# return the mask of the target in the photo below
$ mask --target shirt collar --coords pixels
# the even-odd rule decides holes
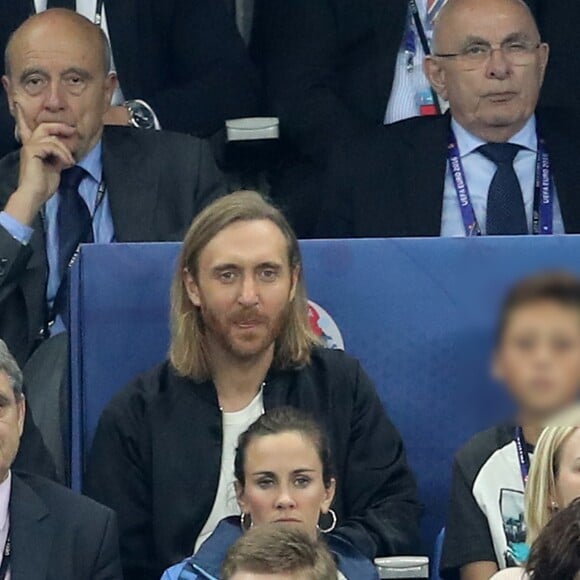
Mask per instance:
[[[85,170],[93,179],[96,183],[100,183],[102,179],[102,140],[100,140],[77,165]]]
[[[456,138],[458,147],[462,158],[463,158],[477,150],[481,146],[486,144],[486,142],[466,130],[453,118],[451,124],[452,129]],[[537,152],[537,142],[536,119],[533,115],[527,122],[524,127],[509,140],[509,143],[515,144],[534,152]]]
[[[5,480],[0,484],[0,530],[4,530],[8,522],[9,506],[11,491],[11,483],[12,475],[10,470]]]

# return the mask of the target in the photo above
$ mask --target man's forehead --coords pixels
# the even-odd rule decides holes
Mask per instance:
[[[244,222],[236,222],[226,227],[213,238],[201,252],[201,261],[241,263],[249,264],[253,263],[257,264],[275,261],[287,260],[288,248],[288,243],[281,230],[272,222],[268,220],[255,220]]]
[[[528,9],[516,0],[494,0],[487,2],[468,0],[451,0],[441,14],[436,27],[436,34],[438,42],[443,42],[474,37],[496,41],[500,41],[513,35],[538,36],[536,25]]]
[[[32,61],[37,64],[45,62],[55,63],[59,62],[66,63],[70,66],[74,60],[74,66],[80,66],[87,67],[99,64],[102,57],[99,45],[100,41],[92,30],[64,21],[52,24],[44,22],[24,25],[22,29],[18,30],[10,42],[8,51],[12,67],[24,68]]]

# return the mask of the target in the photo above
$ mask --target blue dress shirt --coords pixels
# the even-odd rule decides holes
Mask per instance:
[[[79,193],[87,205],[93,218],[93,232],[95,243],[110,243],[115,241],[114,228],[107,190],[98,208],[96,208],[99,186],[102,180],[103,173],[102,162],[102,142],[100,142],[77,164],[87,172],[79,187]],[[46,203],[43,211],[49,272],[47,288],[47,302],[50,309],[54,301],[61,281],[58,269],[59,244],[57,224],[57,215],[60,202],[60,195],[57,191]],[[0,226],[4,227],[10,235],[23,244],[28,244],[33,234],[33,229],[19,222],[5,212],[0,212]],[[56,334],[65,330],[62,320],[56,319],[51,329],[51,335]]]
[[[487,203],[488,191],[497,168],[495,164],[476,150],[486,142],[468,132],[453,119],[451,125],[456,138],[475,214],[483,234],[486,234]],[[524,127],[508,141],[522,147],[514,160],[514,168],[522,190],[529,231],[532,231],[536,165],[538,146],[535,117],[532,117]],[[447,237],[465,237],[465,229],[454,183],[448,164],[447,165],[444,190],[441,235]],[[553,234],[564,234],[565,230],[556,190],[554,185]]]

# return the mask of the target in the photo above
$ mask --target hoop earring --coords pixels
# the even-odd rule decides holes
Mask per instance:
[[[250,515],[245,513],[244,511],[240,516],[240,524],[243,531],[247,531],[253,527],[253,522]]]
[[[317,526],[319,531],[324,534],[326,534],[332,532],[335,528],[337,524],[337,516],[334,510],[330,509],[328,512],[332,518],[332,522],[330,526],[328,528],[324,529],[321,528],[320,525]]]
[[[19,133],[17,124],[15,124],[14,129],[14,139],[17,143],[21,144],[20,135]]]

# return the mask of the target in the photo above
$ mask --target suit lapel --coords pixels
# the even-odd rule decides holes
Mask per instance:
[[[139,43],[139,27],[138,0],[105,0],[105,7],[110,40],[121,88],[126,99],[138,98],[142,93],[142,89],[139,72],[143,66],[138,60],[142,53]]]
[[[373,19],[378,47],[377,94],[382,108],[386,109],[391,86],[394,78],[396,59],[402,40],[405,29],[408,10],[408,0],[370,0],[369,4],[373,15]]]
[[[48,508],[42,499],[23,481],[13,474],[12,488],[10,504],[10,526],[13,550],[11,561],[11,580],[44,580],[47,576],[52,544],[52,538],[55,531],[52,527]]]
[[[103,136],[103,171],[113,219],[116,241],[125,242],[152,241],[156,239],[155,217],[154,213],[157,206],[159,170],[153,159],[149,158],[144,143],[140,142],[140,137],[145,137],[136,129],[110,127],[105,129]]]
[[[408,158],[402,162],[412,164],[411,170],[404,172],[404,179],[403,190],[407,192],[406,203],[406,211],[408,230],[419,236],[439,236],[441,231],[441,224],[447,157],[447,139],[450,122],[450,116],[446,115],[432,119],[426,118],[421,128],[425,134],[419,135],[414,132],[410,132],[407,144]]]

